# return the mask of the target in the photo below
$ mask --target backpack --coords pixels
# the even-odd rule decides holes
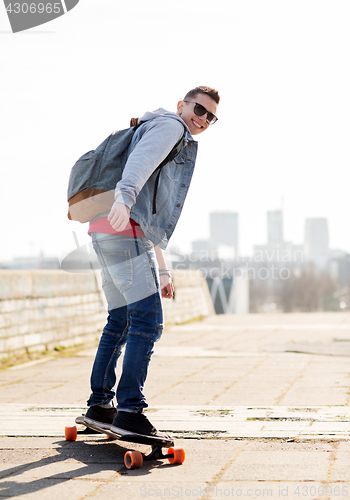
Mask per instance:
[[[78,159],[71,171],[68,186],[68,218],[83,223],[88,222],[99,214],[110,210],[115,200],[114,195],[116,184],[121,180],[123,171],[128,158],[128,147],[139,124],[133,127],[117,131],[106,138],[97,148],[86,153]],[[184,144],[184,134],[168,155],[155,170],[157,174],[153,199],[153,213],[156,213],[156,198],[161,168],[178,155]]]

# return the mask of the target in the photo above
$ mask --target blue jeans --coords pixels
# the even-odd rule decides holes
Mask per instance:
[[[99,233],[91,233],[92,243],[101,267],[102,285],[108,305],[108,318],[101,337],[91,375],[91,387],[92,393],[88,401],[88,406],[110,402],[116,394],[118,410],[133,412],[141,411],[148,406],[143,391],[154,344],[161,336],[163,328],[163,317],[158,269],[153,243],[145,238],[129,237]],[[125,344],[126,344],[121,376],[115,393],[117,361]]]

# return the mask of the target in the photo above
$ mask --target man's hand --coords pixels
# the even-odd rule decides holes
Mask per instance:
[[[170,277],[167,275],[160,275],[160,280],[161,294],[162,298],[166,298],[170,299],[172,298],[174,293],[174,289],[173,284]]]
[[[108,216],[108,220],[110,221],[112,227],[117,231],[123,231],[129,222],[130,216],[130,209],[125,204],[118,202],[114,202],[114,203]]]

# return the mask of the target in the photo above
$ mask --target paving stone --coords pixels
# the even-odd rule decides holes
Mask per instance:
[[[338,451],[341,452],[350,452],[350,441],[348,440],[346,441],[341,441],[339,444]]]
[[[246,451],[282,451],[280,452],[289,451],[293,451],[295,450],[299,452],[309,451],[318,452],[330,452],[334,449],[330,443],[294,442],[267,441],[266,441],[261,440],[257,441],[251,441],[246,444]]]
[[[163,479],[155,481],[152,474],[149,478],[133,476],[128,478],[128,481],[123,482],[102,484],[96,489],[95,494],[96,498],[107,498],[116,496],[117,498],[128,499],[126,498],[134,499],[145,498],[149,499],[158,498],[187,498],[191,500],[196,499],[200,499],[202,494],[206,494],[206,482],[195,479],[191,479],[187,480],[182,478],[176,480],[176,482],[168,481],[166,477],[168,469],[163,473]]]
[[[327,473],[329,465],[327,452],[305,451],[300,452],[292,450],[283,452],[271,451],[244,451],[222,476],[222,480],[262,480],[279,481],[283,480],[294,481],[325,481],[327,478]]]
[[[44,460],[29,466],[24,470],[21,471],[21,481],[30,483],[35,479],[54,479],[58,480],[81,479],[86,479],[90,481],[115,479],[116,474],[118,474],[117,470],[124,466],[123,465],[122,461],[109,463],[102,462],[98,464],[94,463],[89,463],[87,464],[80,461]],[[14,478],[14,473],[10,475]]]
[[[331,472],[330,480],[335,481],[341,481],[345,479],[350,481],[350,451],[342,451],[338,449]],[[350,496],[350,490],[349,493]]]
[[[349,396],[348,389],[342,388],[308,388],[299,387],[297,388],[291,388],[284,397],[280,400],[280,404],[293,406],[322,405],[328,405],[332,406],[337,405],[345,405]]]
[[[36,500],[40,497],[40,500],[78,500],[92,493],[96,488],[96,483],[92,481],[70,480],[64,480],[44,478],[45,479],[34,479],[31,481],[22,481],[21,477],[17,477],[15,482],[14,479],[0,480],[0,498],[8,498],[24,496],[26,500]]]

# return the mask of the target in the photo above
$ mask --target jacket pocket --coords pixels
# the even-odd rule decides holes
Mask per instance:
[[[173,180],[177,180],[181,174],[181,170],[185,167],[185,162],[184,158],[180,155],[178,155],[175,159],[167,164],[164,168],[165,172],[167,176],[168,177]]]

